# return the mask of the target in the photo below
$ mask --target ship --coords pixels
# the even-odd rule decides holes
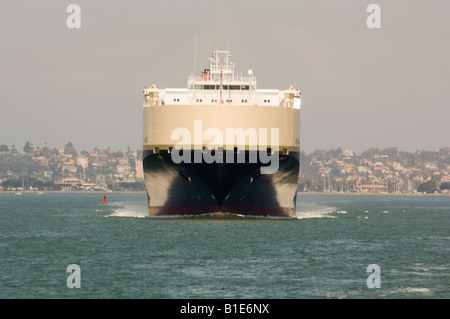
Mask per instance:
[[[211,214],[232,214],[248,216],[287,217],[295,216],[296,199],[299,177],[301,91],[291,86],[285,89],[259,89],[252,69],[243,76],[236,73],[231,52],[215,50],[209,58],[209,68],[204,68],[200,75],[189,75],[186,88],[160,88],[153,84],[143,89],[143,171],[148,200],[148,216],[177,216]]]

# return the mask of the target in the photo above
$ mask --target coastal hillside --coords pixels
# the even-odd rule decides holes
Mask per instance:
[[[450,147],[443,148],[438,151],[429,151],[419,150],[413,153],[402,151],[393,147],[384,149],[372,148],[359,154],[349,150],[336,149],[330,150],[317,150],[311,153],[301,152],[300,165],[299,192],[406,193],[450,193]],[[27,190],[46,191],[55,190],[78,191],[144,191],[142,164],[142,150],[125,150],[98,149],[78,151],[74,144],[70,142],[60,148],[40,147],[28,142],[21,148],[0,144],[0,190],[7,191]]]

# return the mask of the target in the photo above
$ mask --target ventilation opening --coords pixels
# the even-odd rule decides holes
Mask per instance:
[[[258,172],[259,173],[257,173],[250,178],[250,183],[252,183],[256,180],[262,175]]]
[[[182,171],[181,170],[180,175],[184,178],[190,183],[191,183],[191,179],[187,173],[188,172]]]

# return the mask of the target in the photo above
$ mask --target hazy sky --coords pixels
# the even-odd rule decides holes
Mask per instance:
[[[214,49],[231,49],[238,70],[245,74],[250,67],[257,78],[259,88],[287,88],[291,83],[302,91],[301,146],[307,153],[319,149],[350,149],[359,153],[372,147],[397,147],[403,151],[436,150],[450,145],[450,0],[369,0],[277,0],[250,0],[231,1],[200,0],[160,1],[142,0],[122,1],[42,0],[38,1],[0,0],[0,144],[15,145],[20,152],[27,140],[38,146],[60,147],[71,141],[79,151],[97,147],[121,150],[142,148],[142,88],[154,83],[159,87],[185,87],[187,76],[193,72],[195,49],[197,53],[196,73],[209,66],[207,58]],[[66,26],[67,6],[73,2],[81,7],[81,29],[70,29]],[[381,29],[367,28],[367,5],[377,3],[381,9]]]

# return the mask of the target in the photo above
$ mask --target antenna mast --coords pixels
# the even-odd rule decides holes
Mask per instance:
[[[194,65],[193,76],[195,76],[196,68],[196,36],[195,34],[194,47]]]

